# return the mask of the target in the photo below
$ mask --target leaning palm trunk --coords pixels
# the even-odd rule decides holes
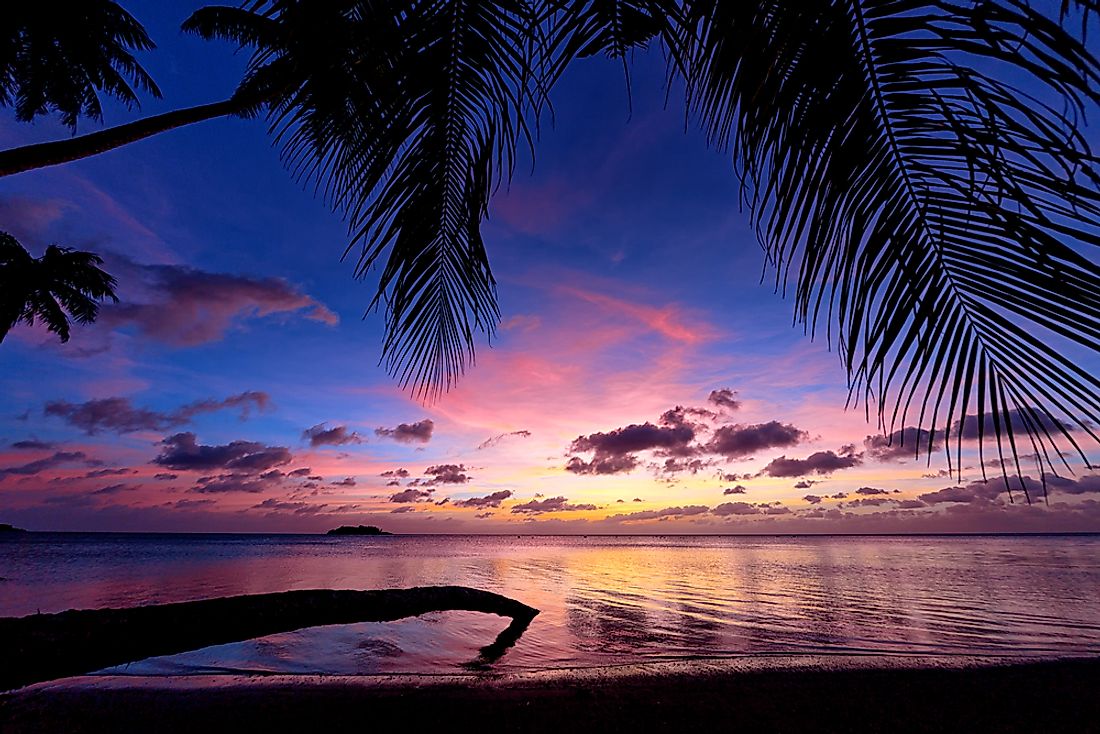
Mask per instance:
[[[5,663],[0,670],[0,690],[8,689],[139,660],[316,626],[387,621],[439,611],[474,611],[508,617],[513,620],[496,642],[483,649],[479,662],[498,655],[518,638],[540,610],[494,593],[460,586],[441,586],[366,591],[306,590],[229,597],[122,609],[82,610],[0,619],[0,649],[4,649]]]
[[[247,106],[235,98],[172,111],[103,130],[67,139],[28,145],[0,152],[0,177],[66,163],[101,154],[164,132],[219,117],[240,114]]]

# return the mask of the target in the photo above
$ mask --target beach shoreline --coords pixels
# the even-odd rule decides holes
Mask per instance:
[[[307,676],[200,675],[167,678],[144,676],[86,676],[37,685],[0,695],[0,730],[7,732],[176,731],[318,731],[383,726],[402,731],[674,731],[697,727],[753,731],[1100,731],[1100,657],[1021,662],[999,659],[914,659],[782,656],[745,658],[647,663],[621,666],[467,675]]]

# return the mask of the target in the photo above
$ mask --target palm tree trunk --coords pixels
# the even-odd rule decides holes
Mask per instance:
[[[172,111],[69,139],[28,145],[0,152],[0,177],[69,162],[99,154],[175,128],[240,112],[248,106],[246,102],[238,97],[225,100]]]

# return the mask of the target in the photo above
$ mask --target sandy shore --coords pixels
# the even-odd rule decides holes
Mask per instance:
[[[368,678],[293,676],[197,676],[171,679],[121,676],[89,676],[33,686],[0,697],[0,732],[140,731],[144,732],[295,731],[307,732],[388,729],[401,732],[456,731],[574,732],[579,731],[691,731],[691,727],[745,731],[895,731],[1100,732],[1100,658],[1017,664],[1000,661],[923,661],[882,659],[750,658],[710,662],[657,664],[488,676],[385,676]]]

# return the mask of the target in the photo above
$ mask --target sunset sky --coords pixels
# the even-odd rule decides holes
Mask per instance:
[[[398,532],[595,533],[1100,531],[1100,478],[1071,461],[1076,473],[1050,479],[1048,504],[1032,469],[1033,506],[1017,493],[1010,504],[994,467],[983,484],[976,442],[967,441],[962,481],[947,476],[943,451],[915,460],[911,442],[887,444],[859,406],[846,410],[845,372],[823,338],[812,342],[792,322],[792,304],[775,293],[726,159],[685,126],[682,108],[665,102],[662,59],[639,57],[628,103],[621,66],[598,59],[579,64],[554,94],[554,119],[545,118],[533,173],[527,160],[495,198],[485,230],[504,319],[490,347],[482,338],[476,366],[454,391],[429,406],[413,401],[379,367],[382,315],[365,313],[375,282],[353,280],[354,257],[340,261],[348,237],[340,218],[286,174],[260,120],[219,120],[172,132],[94,159],[0,181],[0,229],[7,229],[37,254],[51,242],[102,253],[123,298],[63,345],[43,330],[18,327],[0,347],[0,521],[38,530],[322,531],[338,525],[368,523]],[[247,58],[230,47],[183,36],[176,30],[194,4],[146,0],[128,4],[160,47],[143,58],[166,97],[144,102],[143,114],[228,97]],[[56,123],[18,124],[6,113],[0,122],[0,146],[66,136]],[[111,107],[108,124],[136,115]]]

